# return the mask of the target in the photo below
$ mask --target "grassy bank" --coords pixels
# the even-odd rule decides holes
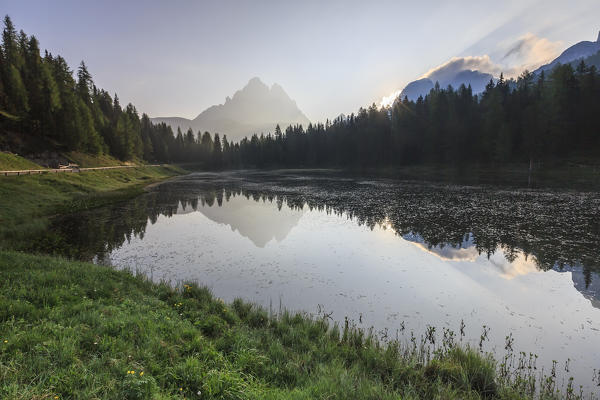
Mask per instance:
[[[15,154],[0,151],[0,171],[24,170],[27,169],[44,169],[43,167]]]
[[[513,385],[502,384],[496,374],[493,360],[473,350],[450,347],[435,352],[431,361],[425,363],[419,350],[396,344],[382,346],[368,335],[355,329],[331,327],[322,319],[312,319],[304,315],[283,313],[275,317],[240,300],[228,305],[213,297],[209,291],[192,284],[185,284],[178,288],[153,283],[124,271],[61,259],[3,251],[0,257],[0,399],[160,399],[175,398],[214,399],[473,399],[486,398],[511,399],[528,398]]]
[[[77,173],[49,174],[25,176],[12,176],[0,178],[0,238],[9,238],[17,240],[22,233],[45,228],[47,221],[47,217],[51,215],[81,210],[132,197],[141,193],[146,185],[183,173],[184,171],[175,167],[141,167],[123,169],[92,171]]]
[[[94,167],[121,166],[119,165],[133,165],[136,163],[130,162],[123,162],[115,158],[108,155],[90,155],[85,153],[72,151],[64,155],[71,161],[83,168]]]

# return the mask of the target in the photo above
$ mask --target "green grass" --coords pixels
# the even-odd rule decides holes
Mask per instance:
[[[331,327],[322,319],[284,312],[275,316],[240,300],[227,304],[212,296],[208,290],[189,283],[178,288],[152,283],[139,276],[105,267],[56,258],[3,251],[0,257],[0,399],[368,399],[518,399],[527,397],[519,392],[518,385],[501,383],[492,359],[473,350],[452,346],[443,351],[436,350],[430,361],[424,361],[424,352],[394,343],[385,346],[366,333],[351,327]]]
[[[141,167],[123,169],[90,171],[78,173],[44,174],[40,175],[0,177],[0,238],[8,238],[19,241],[21,236],[28,234],[37,229],[43,229],[47,223],[47,217],[56,214],[71,212],[95,207],[122,199],[130,198],[141,193],[146,185],[185,172],[174,167]]]
[[[92,155],[80,152],[73,151],[66,154],[65,155],[68,159],[77,164],[82,168],[95,167],[115,166],[126,165],[134,165],[134,163],[128,162],[123,162],[115,158],[105,154],[101,155]]]
[[[12,153],[0,152],[0,171],[24,170],[27,169],[46,169],[36,164],[24,158]]]

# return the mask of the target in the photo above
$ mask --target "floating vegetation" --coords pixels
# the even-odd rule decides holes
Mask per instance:
[[[593,192],[514,190],[489,186],[466,186],[398,181],[387,179],[362,181],[343,175],[263,173],[192,174],[160,185],[150,193],[126,203],[58,218],[46,233],[33,243],[34,250],[68,255],[84,260],[101,259],[134,236],[143,236],[148,223],[155,223],[159,215],[170,217],[178,213],[179,208],[196,210],[200,207],[220,206],[233,197],[240,196],[259,202],[270,202],[281,208],[318,210],[348,218],[371,228],[384,225],[400,236],[423,243],[430,248],[463,248],[471,245],[480,254],[492,255],[501,249],[508,262],[513,261],[519,254],[534,259],[540,270],[582,268],[589,286],[592,272],[600,272],[600,194]]]

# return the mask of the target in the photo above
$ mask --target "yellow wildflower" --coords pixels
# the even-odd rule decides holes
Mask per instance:
[[[140,376],[143,376],[144,374],[143,370],[141,373],[140,371]]]

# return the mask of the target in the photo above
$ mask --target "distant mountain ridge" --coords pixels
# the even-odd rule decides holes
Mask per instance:
[[[495,78],[491,74],[485,73],[475,70],[462,70],[453,75],[448,78],[434,80],[430,78],[423,78],[410,83],[400,92],[400,98],[408,97],[409,100],[416,100],[420,96],[424,96],[430,92],[430,90],[434,88],[435,82],[439,83],[441,88],[445,88],[449,85],[456,89],[460,87],[463,83],[466,86],[472,85],[471,86],[473,93],[479,93],[483,91],[488,83]]]
[[[491,74],[482,72],[477,70],[464,69],[450,74],[443,74],[439,76],[434,75],[413,81],[406,85],[399,95],[400,99],[406,97],[410,100],[416,100],[420,96],[426,96],[434,86],[437,81],[443,89],[451,84],[456,90],[462,83],[466,86],[471,85],[473,93],[476,94],[483,92],[490,79],[497,80]],[[583,60],[589,65],[600,66],[600,31],[595,42],[587,41],[581,41],[563,51],[558,57],[549,63],[541,66],[532,73],[537,74],[543,71],[549,71],[557,65],[562,64],[573,64],[576,68],[576,64]]]
[[[238,141],[255,133],[260,134],[274,131],[276,125],[280,124],[284,129],[287,125],[298,124],[307,125],[310,121],[298,107],[295,101],[290,98],[281,86],[275,83],[270,88],[256,77],[251,79],[243,89],[237,91],[231,98],[227,97],[224,104],[216,105],[209,107],[192,120],[179,117],[162,117],[152,118],[153,123],[159,123],[163,122],[172,127],[175,132],[178,127],[185,132],[189,127],[195,131],[208,131],[212,133],[226,134],[229,140]]]
[[[597,39],[595,42],[587,41],[581,41],[563,51],[559,56],[551,62],[538,68],[533,74],[538,74],[543,71],[549,71],[557,65],[560,64],[568,64],[596,55],[600,50],[600,31]]]

